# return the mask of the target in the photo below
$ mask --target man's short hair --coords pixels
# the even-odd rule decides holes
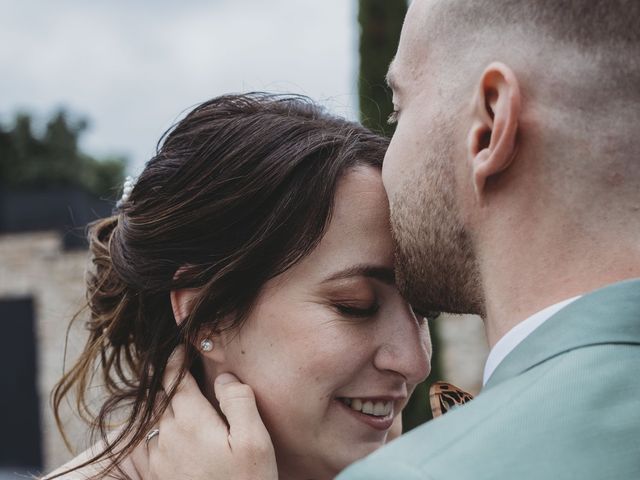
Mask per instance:
[[[574,44],[587,49],[603,45],[610,46],[636,46],[640,41],[640,2],[636,0],[464,0],[445,0],[441,4],[447,11],[454,14],[452,18],[463,19],[470,24],[486,24],[498,27],[513,25],[527,25],[535,27],[543,35],[547,35],[557,41]]]
[[[474,48],[477,44],[466,39],[480,32],[493,31],[499,35],[503,32],[520,33],[527,43],[538,42],[553,54],[553,50],[572,48],[580,55],[588,57],[604,82],[601,87],[613,90],[622,96],[640,101],[640,0],[441,0],[435,3],[427,21],[430,41],[442,40],[452,48],[447,54],[454,58],[456,49]],[[567,61],[563,58],[555,61]]]

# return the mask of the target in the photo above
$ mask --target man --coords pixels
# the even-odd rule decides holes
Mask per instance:
[[[485,370],[485,386],[477,399],[407,434],[341,473],[339,480],[412,479],[607,479],[640,478],[640,159],[640,3],[636,0],[414,0],[407,15],[397,55],[388,72],[399,122],[384,164],[383,179],[390,198],[393,231],[397,243],[398,283],[412,304],[422,309],[482,314],[492,349]]]
[[[397,246],[399,284],[411,303],[425,309],[482,314],[492,350],[485,371],[486,386],[476,400],[410,433],[343,472],[339,479],[601,479],[640,478],[640,280],[626,280],[640,276],[640,8],[638,1],[414,0],[408,12],[396,57],[389,70],[398,126],[384,162],[383,180],[390,198],[392,223]]]

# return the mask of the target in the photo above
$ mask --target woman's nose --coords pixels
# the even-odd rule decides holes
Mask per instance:
[[[374,365],[380,370],[396,372],[404,377],[408,383],[415,384],[422,382],[429,374],[431,370],[431,344],[428,326],[417,319],[408,306],[401,313],[388,317],[384,320],[384,328],[380,329],[380,341],[374,359]]]

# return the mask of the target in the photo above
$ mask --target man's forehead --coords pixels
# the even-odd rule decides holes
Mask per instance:
[[[425,31],[427,24],[426,19],[427,11],[430,7],[431,0],[413,0],[410,6],[406,17],[403,26],[396,56],[390,64],[387,75],[387,83],[394,91],[398,91],[406,82],[419,77],[425,65],[427,50],[428,36]]]
[[[403,45],[401,44],[396,55],[390,64],[386,76],[386,81],[388,86],[396,93],[400,93],[408,87],[408,84],[420,78],[422,73],[426,68],[426,52],[423,46]]]
[[[403,34],[407,34],[414,39],[423,35],[426,23],[433,1],[431,0],[413,0],[410,4],[403,25]]]
[[[416,21],[421,22],[428,16],[431,9],[442,1],[452,1],[450,0],[411,0],[408,9],[407,18],[418,20]]]

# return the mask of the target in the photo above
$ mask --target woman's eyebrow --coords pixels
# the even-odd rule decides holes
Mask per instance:
[[[359,276],[376,279],[390,285],[395,285],[395,274],[393,269],[388,267],[368,264],[360,264],[358,265],[354,265],[333,274],[321,282],[324,283]]]

